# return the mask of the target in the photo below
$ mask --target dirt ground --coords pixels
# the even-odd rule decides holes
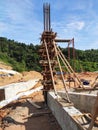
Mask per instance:
[[[0,77],[0,86],[2,86],[13,83],[21,82],[25,81],[23,82],[30,80],[31,79],[35,79],[40,78],[41,80],[42,77],[40,73],[35,71],[30,71],[28,72],[22,72],[24,73],[17,74],[10,76],[4,76]]]
[[[0,77],[0,86],[6,85],[12,83],[20,82],[24,81],[28,81],[28,80],[36,78],[35,79],[37,78],[42,79],[42,75],[38,72],[34,71],[30,71],[28,72],[23,72],[19,74],[16,74],[12,76],[4,76]],[[85,80],[89,81],[90,85],[93,84],[93,83],[98,75],[98,72],[83,72],[81,73],[76,73],[76,74],[80,80]],[[61,85],[62,87],[62,85],[59,75],[57,78],[56,76],[57,86],[58,89],[62,89]],[[0,68],[5,69],[9,69],[7,70],[13,69],[11,67],[4,64],[5,63],[0,63]],[[65,76],[65,79],[66,81],[69,75],[67,73]],[[69,84],[69,83],[67,83],[66,85],[68,88]]]
[[[52,114],[48,107],[43,103],[44,101],[43,95],[42,92],[37,92],[27,97],[22,97],[24,98],[18,101],[13,102],[7,106],[0,110],[0,130],[61,130],[61,129],[55,118]],[[30,71],[28,72],[24,72],[20,74],[16,74],[12,76],[8,77],[9,76],[0,77],[0,86],[6,85],[11,83],[15,83],[25,81],[27,81],[31,79],[35,79],[39,78],[42,79],[42,78],[41,74],[35,71]],[[31,100],[32,101],[40,106],[40,109],[37,108],[26,100],[30,98]],[[6,69],[10,69],[10,68],[3,65],[0,66],[0,67]],[[40,86],[40,82],[34,87],[35,88],[39,86]],[[31,117],[31,114],[35,114],[33,115]]]
[[[22,99],[16,102],[14,102],[10,104],[4,108],[0,110],[0,130],[61,130],[61,129],[55,118],[52,114],[48,107],[45,106],[45,104],[43,104],[44,100],[42,92],[37,92],[35,93],[28,96],[30,97],[25,97]],[[6,85],[11,83],[15,83],[23,81],[27,81],[31,79],[35,79],[38,78],[42,79],[42,75],[38,72],[34,71],[30,71],[28,72],[24,72],[20,74],[18,74],[8,77],[9,76],[0,77],[0,86]],[[95,79],[98,75],[98,72],[83,72],[78,74],[77,73],[78,78],[83,80],[84,79],[89,81],[91,85],[95,80]],[[57,81],[56,88],[60,90],[63,89],[64,89],[61,81],[60,78],[56,77],[57,78],[56,81]],[[37,108],[27,101],[28,98],[29,98],[34,102],[40,106],[41,108],[39,109]],[[0,68],[11,69],[10,67],[6,67],[5,65],[1,65]],[[40,85],[40,83],[38,83],[35,87],[41,86]],[[68,76],[68,75],[66,75],[65,78],[66,81]],[[68,83],[66,85],[69,89],[69,83]],[[32,113],[32,117],[31,115]]]
[[[13,68],[9,65],[4,64],[6,63],[0,61],[0,68],[5,68],[3,69],[11,70]]]
[[[37,108],[35,107],[31,104],[25,99],[23,99],[17,102],[15,102],[9,105],[2,110],[1,109],[2,117],[6,117],[1,119],[3,119],[3,121],[1,121],[1,126],[2,130],[61,130],[61,129],[55,118],[52,114],[48,107],[47,108],[43,102],[44,100],[41,92],[39,92],[37,96],[36,94],[30,97],[33,97],[31,98],[33,102],[40,106],[42,108]],[[8,120],[7,118],[8,116]]]

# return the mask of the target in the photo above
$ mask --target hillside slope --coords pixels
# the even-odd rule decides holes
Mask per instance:
[[[20,43],[13,40],[8,39],[3,37],[0,37],[0,61],[2,61],[6,63],[11,65],[12,66],[14,70],[16,70],[20,72],[24,71],[28,71],[33,70],[41,72],[41,67],[39,63],[40,57],[38,52],[40,47],[39,45],[35,45],[31,44],[27,45],[24,43]],[[98,71],[98,49],[94,50],[95,49],[88,50],[84,50],[86,51],[75,49],[75,59],[73,59],[72,52],[72,48],[70,48],[70,62],[71,66],[75,69],[76,72],[91,71]],[[62,51],[66,58],[68,59],[68,48],[61,48]]]

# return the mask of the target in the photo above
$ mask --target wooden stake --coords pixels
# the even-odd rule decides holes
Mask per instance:
[[[60,53],[59,52],[59,57],[60,57],[62,61],[69,73],[71,76],[71,71],[65,62]],[[73,81],[76,81],[79,86],[81,84],[74,79],[76,78],[72,78],[75,80]]]
[[[69,103],[70,102],[71,102],[69,98],[67,90],[64,79],[63,73],[60,63],[57,50],[56,47],[55,42],[52,43],[54,43],[54,47],[56,54],[57,60],[58,62],[61,75],[63,84],[65,89],[66,95]]]
[[[83,88],[85,89],[79,78],[78,78],[76,74],[70,65],[67,60],[64,56],[60,49],[57,47],[57,48],[64,60],[67,65],[74,75],[75,76],[82,87]]]

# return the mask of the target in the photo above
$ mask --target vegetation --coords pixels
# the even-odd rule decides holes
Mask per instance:
[[[75,71],[79,72],[84,71],[98,71],[98,49],[94,49],[96,50],[93,49],[89,50],[82,51],[84,50],[77,50],[76,48],[75,53],[75,58],[74,60],[72,53],[73,55],[72,50],[72,48],[70,48],[70,59],[71,59],[70,63],[73,67],[75,70]],[[64,56],[65,54],[66,59],[68,55],[68,49],[66,48],[65,50],[64,48],[62,49]]]
[[[8,38],[0,37],[0,60],[5,62],[6,63],[10,64],[13,68],[14,69],[21,72],[21,71],[30,70],[35,70],[40,71],[41,69],[39,63],[39,58],[38,51],[39,47],[38,45],[34,46],[33,44],[27,45],[23,43],[15,42],[17,41],[6,39]]]
[[[4,61],[5,63],[10,64],[13,68],[14,69],[21,72],[27,70],[27,71],[32,70],[41,71],[41,68],[39,62],[40,58],[38,52],[40,46],[39,45],[35,45],[35,46],[32,44],[27,45],[24,43],[20,43],[13,40],[8,39],[3,37],[0,37],[0,61]],[[72,54],[72,53],[71,54],[71,59],[70,64],[74,67],[76,71],[98,71],[98,49],[95,50],[93,49],[89,50],[84,50],[86,51],[80,50],[75,50],[76,54],[76,59],[73,59]],[[68,53],[68,52],[67,48],[61,48],[63,53],[67,59]],[[72,51],[72,48],[70,48],[70,52],[73,52]]]

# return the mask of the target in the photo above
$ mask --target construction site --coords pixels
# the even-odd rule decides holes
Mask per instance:
[[[46,3],[43,6],[43,21],[44,29],[41,35],[40,42],[40,47],[39,52],[40,60],[39,62],[42,68],[42,72],[41,73],[34,71],[24,72],[20,73],[15,71],[9,66],[5,65],[4,63],[0,63],[0,130],[98,130],[98,72],[86,72],[76,73],[74,69],[70,64],[70,46],[71,44],[73,49],[72,54],[75,59],[74,38],[69,39],[63,38],[65,39],[57,39],[57,32],[53,32],[51,26],[50,8],[50,4]],[[68,59],[66,59],[57,43],[62,43],[67,45],[68,49]],[[64,70],[65,67],[65,72]]]

